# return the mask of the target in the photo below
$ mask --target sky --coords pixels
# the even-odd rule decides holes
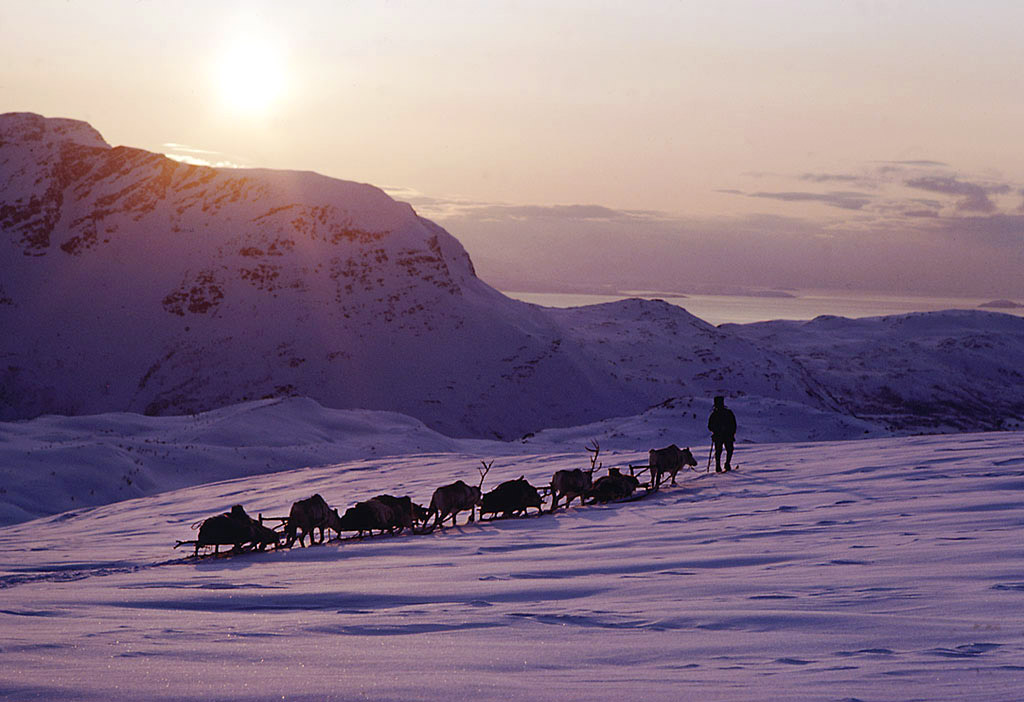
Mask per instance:
[[[451,231],[469,250],[481,276],[500,287],[542,289],[625,287],[679,291],[722,288],[842,288],[1024,298],[1024,151],[1017,136],[1024,121],[1024,4],[999,0],[714,2],[484,1],[192,2],[5,0],[0,4],[0,112],[22,111],[87,120],[112,144],[130,145],[204,163],[303,170],[379,185]]]

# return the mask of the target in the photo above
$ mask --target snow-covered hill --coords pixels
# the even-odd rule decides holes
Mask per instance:
[[[1024,592],[1024,552],[1020,547],[1024,478],[1021,432],[821,443],[743,445],[741,471],[724,475],[684,473],[682,485],[634,503],[570,508],[555,515],[463,525],[424,536],[385,537],[195,562],[170,549],[176,539],[192,538],[190,524],[242,501],[250,512],[276,515],[316,491],[338,507],[386,491],[427,501],[434,487],[460,477],[475,482],[481,441],[451,453],[358,460],[331,466],[236,479],[0,528],[0,695],[3,699],[146,700],[639,700],[1018,700],[1024,651],[1020,614]],[[568,453],[533,452],[496,458],[488,484],[522,474],[540,485],[556,470],[586,464],[584,451]],[[606,466],[643,458],[635,452],[605,462]]]
[[[563,332],[564,343],[582,357],[578,365],[593,373],[593,383],[608,386],[614,395],[637,394],[645,398],[648,407],[674,397],[710,398],[721,388],[728,388],[729,397],[753,396],[800,403],[814,408],[837,410],[839,406],[826,387],[819,384],[785,354],[766,349],[728,330],[714,327],[677,306],[658,300],[631,299],[617,302],[565,309],[550,308],[548,313]]]
[[[306,398],[288,398],[245,403],[191,416],[151,417],[122,413],[77,417],[47,416],[24,422],[0,423],[0,525],[71,510],[100,505],[207,482],[366,458],[411,453],[448,452],[464,445],[433,432],[418,421],[400,414],[359,410],[329,410]]]
[[[998,313],[954,310],[851,320],[825,316],[808,322],[780,321],[743,325],[723,325],[723,330],[795,360],[812,378],[842,400],[845,409],[861,418],[900,431],[948,431],[1018,429],[1024,426],[1024,318]]]
[[[557,448],[581,447],[591,440],[598,441],[601,447],[626,452],[662,447],[672,443],[692,448],[702,460],[709,456],[711,447],[706,427],[713,400],[704,398],[673,398],[634,416],[612,418],[576,427],[546,429],[522,440],[533,447]],[[874,423],[834,412],[813,410],[804,404],[757,397],[742,397],[730,401],[729,406],[740,419],[737,441],[741,444],[874,438],[893,434]]]

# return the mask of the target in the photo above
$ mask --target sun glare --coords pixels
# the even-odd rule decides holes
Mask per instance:
[[[257,117],[265,115],[281,98],[285,88],[285,74],[283,58],[278,50],[267,42],[254,38],[238,39],[228,46],[222,54],[217,67],[216,88],[225,107],[233,112]]]

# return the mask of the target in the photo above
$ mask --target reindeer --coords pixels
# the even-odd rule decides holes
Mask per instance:
[[[538,512],[542,512],[542,502],[538,490],[527,481],[524,476],[515,480],[505,481],[483,496],[480,505],[480,514],[482,519],[484,514],[500,514],[504,517],[526,514],[529,507],[537,508]]]
[[[339,522],[340,518],[336,509],[331,509],[321,495],[315,494],[309,498],[297,502],[292,505],[285,528],[286,547],[290,548],[298,537],[299,545],[305,547],[304,538],[309,535],[311,545],[325,541],[325,529],[331,529],[340,534]],[[315,529],[320,529],[320,542],[316,540]]]
[[[435,521],[432,529],[443,525],[445,520],[451,516],[452,526],[456,526],[456,517],[459,512],[467,510],[471,511],[469,522],[475,521],[475,508],[481,501],[483,480],[493,464],[493,460],[489,463],[481,461],[484,469],[477,469],[480,474],[480,483],[476,486],[470,486],[460,480],[448,485],[437,488],[433,494],[424,522],[425,526],[433,515]]]
[[[586,496],[598,504],[631,497],[640,484],[636,476],[622,474],[619,469],[612,467],[608,474],[596,480]]]
[[[584,447],[591,454],[590,458],[591,466],[589,470],[576,469],[556,471],[552,477],[550,485],[552,500],[550,512],[554,512],[557,508],[560,500],[564,495],[566,499],[565,507],[569,506],[574,498],[578,497],[582,505],[584,495],[592,487],[593,473],[603,465],[597,463],[600,447],[596,440],[592,440],[593,446]]]
[[[240,505],[235,505],[229,512],[204,519],[199,527],[198,537],[195,541],[194,555],[198,556],[199,548],[211,545],[215,547],[215,555],[219,554],[219,545],[231,545],[236,553],[254,547],[262,550],[268,545],[278,545],[280,537],[278,533],[250,517]],[[191,542],[179,542],[179,546]]]
[[[399,533],[407,528],[411,531],[415,531],[415,525],[425,519],[426,512],[422,506],[413,502],[409,496],[400,497],[384,494],[372,498],[384,504],[392,511],[392,533]]]
[[[366,501],[359,502],[348,508],[340,518],[338,526],[341,531],[357,531],[357,536],[361,537],[366,533],[372,537],[374,530],[378,530],[382,533],[386,531],[394,531],[395,521],[393,510],[383,502],[375,498]]]
[[[685,465],[696,467],[698,463],[688,448],[682,449],[673,444],[665,448],[649,450],[649,462],[652,490],[657,491],[660,487],[662,475],[666,473],[671,474],[671,485],[676,486],[676,473]]]

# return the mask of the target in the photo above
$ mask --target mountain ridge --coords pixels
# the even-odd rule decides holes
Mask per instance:
[[[158,415],[190,413],[265,397],[305,395],[328,407],[388,410],[408,414],[449,435],[510,438],[548,426],[564,426],[637,411],[674,393],[669,388],[634,389],[566,338],[565,332],[550,312],[503,296],[478,279],[465,249],[449,233],[375,187],[302,172],[208,168],[176,162],[159,154],[101,143],[81,124],[15,115],[0,117],[0,221],[4,234],[4,286],[0,320],[17,334],[0,348],[0,419],[126,411]],[[680,308],[659,308],[659,314],[681,314]]]
[[[0,420],[19,420],[46,414],[83,415],[117,412],[163,415],[189,414],[264,398],[306,396],[327,408],[393,411],[411,416],[447,436],[510,439],[543,429],[584,425],[609,418],[634,416],[671,398],[744,397],[755,407],[806,408],[808,421],[819,422],[821,413],[842,415],[842,436],[864,419],[902,432],[1002,428],[997,411],[1021,419],[1024,407],[1008,398],[1021,383],[1013,370],[1024,356],[1024,339],[1004,323],[987,356],[974,331],[961,328],[940,354],[900,357],[906,376],[932,373],[938,361],[987,367],[985,391],[997,398],[992,409],[979,406],[976,390],[958,382],[951,393],[875,382],[862,393],[855,373],[863,348],[848,354],[840,338],[867,328],[858,321],[818,324],[810,341],[734,325],[712,326],[678,307],[661,301],[632,300],[560,311],[509,299],[480,280],[464,247],[448,232],[372,185],[332,179],[312,172],[214,168],[185,164],[145,150],[110,145],[86,122],[13,113],[0,116],[0,328],[10,331],[0,342]],[[829,372],[801,346],[811,342],[847,373]],[[917,343],[912,322],[899,323],[901,344]],[[883,393],[894,411],[875,411]],[[879,361],[870,373],[881,379],[887,368]],[[931,326],[955,323],[937,313]]]

